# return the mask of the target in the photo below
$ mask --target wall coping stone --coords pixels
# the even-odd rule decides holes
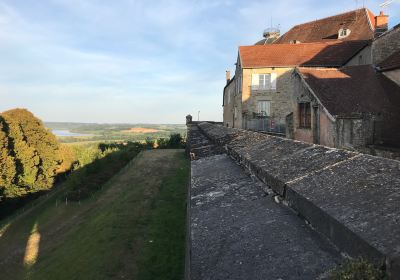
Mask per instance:
[[[336,149],[239,129],[234,129],[208,123],[201,123],[197,126],[214,143],[225,148],[227,154],[255,175],[286,200],[289,205],[303,217],[310,222],[315,229],[326,236],[341,250],[354,257],[363,257],[381,265],[385,265],[392,279],[400,279],[400,161],[366,155],[344,150]]]

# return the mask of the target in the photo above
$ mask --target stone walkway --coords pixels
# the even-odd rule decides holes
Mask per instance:
[[[341,260],[340,254],[329,244],[304,223],[298,216],[287,207],[274,201],[272,194],[268,194],[263,191],[266,187],[248,175],[226,155],[215,155],[192,162],[192,183],[190,197],[190,224],[191,252],[190,275],[192,280],[225,279],[261,279],[265,280],[324,279],[328,271],[337,265]]]

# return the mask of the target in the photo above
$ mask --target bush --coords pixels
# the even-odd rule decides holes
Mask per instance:
[[[148,149],[153,149],[155,146],[155,140],[152,139],[148,137],[147,139],[146,137],[145,143],[145,147]]]
[[[182,136],[178,133],[176,134],[171,134],[169,140],[169,147],[172,148],[182,148],[183,146],[183,140]]]
[[[171,134],[169,138],[159,138],[157,141],[157,148],[164,149],[170,148],[175,149],[180,148],[184,148],[184,144],[182,136],[178,133],[176,134]]]
[[[353,260],[345,262],[342,266],[332,271],[330,276],[332,280],[384,280],[388,279],[386,273],[372,264],[362,259],[356,259],[358,260]]]
[[[126,143],[124,144],[100,144],[98,147],[99,154],[92,162],[85,165],[71,174],[71,175],[67,181],[69,190],[66,194],[66,198],[70,201],[79,201],[88,197],[98,190],[132,159],[133,157],[137,155],[139,151],[147,146],[139,143]]]

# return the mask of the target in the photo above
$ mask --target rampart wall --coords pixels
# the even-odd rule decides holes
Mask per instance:
[[[207,123],[199,123],[196,128],[211,142],[224,149],[226,153],[238,163],[256,176],[275,192],[277,197],[293,209],[319,232],[327,237],[342,251],[353,257],[362,257],[386,267],[392,279],[400,279],[400,162],[393,160],[310,144],[255,132],[229,128],[219,125]]]

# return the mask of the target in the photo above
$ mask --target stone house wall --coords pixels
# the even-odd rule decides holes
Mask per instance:
[[[298,75],[296,75],[296,81],[294,87],[292,107],[293,115],[293,139],[305,142],[319,144],[330,147],[354,149],[356,150],[378,142],[380,134],[380,118],[372,114],[363,114],[358,116],[352,117],[347,116],[343,117],[332,116],[325,107],[321,104],[310,90],[304,83]],[[302,102],[310,102],[311,108],[311,128],[301,128],[299,125],[299,119],[298,104]]]
[[[349,61],[344,65],[346,66],[367,65],[368,65],[372,64],[372,47],[369,45],[364,48],[356,55]]]
[[[374,144],[375,141],[378,141],[379,136],[377,135],[379,128],[375,129],[377,122],[376,121],[377,117],[372,114],[363,114],[362,116],[355,118],[345,118],[339,117],[336,119],[337,139],[337,147],[342,148],[359,149]]]
[[[223,122],[225,126],[230,127],[234,127],[234,117],[235,99],[236,95],[235,90],[235,80],[234,80],[224,88],[223,109]]]
[[[280,119],[284,124],[286,116],[291,112],[291,97],[290,97],[292,90],[293,82],[292,78],[293,68],[288,68],[268,67],[266,68],[262,68],[242,69],[242,95],[241,93],[242,101],[242,105],[243,121],[242,128],[245,128],[245,122],[253,118],[253,114],[257,112],[258,108],[257,107],[259,101],[270,101],[270,117],[276,119]],[[255,90],[251,88],[252,82],[252,74],[271,74],[276,73],[276,89],[270,90]]]

